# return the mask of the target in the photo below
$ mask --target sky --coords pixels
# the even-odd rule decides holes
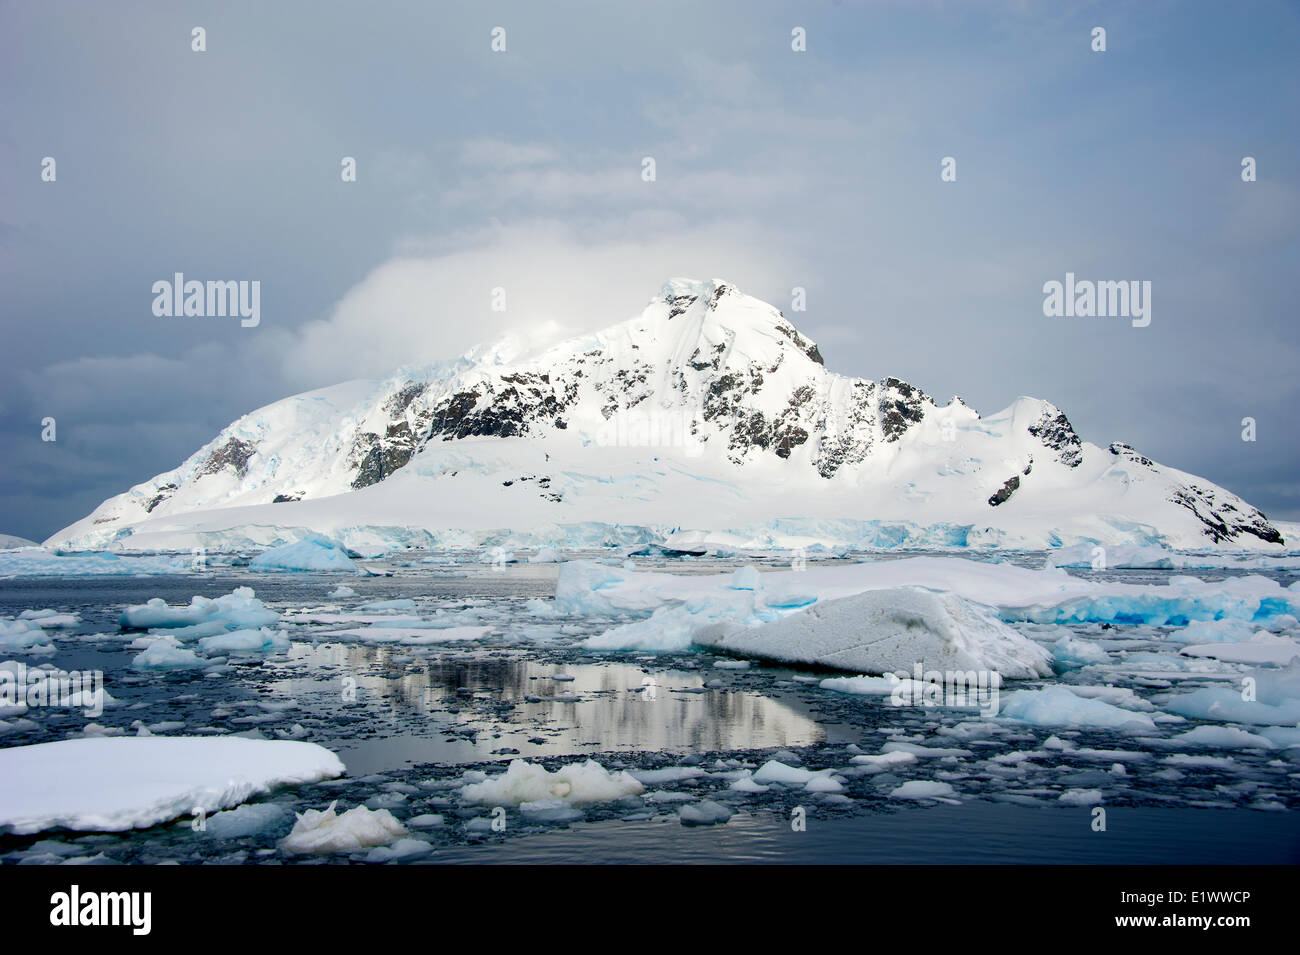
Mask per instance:
[[[133,485],[176,466],[238,416],[294,392],[451,357],[508,332],[543,338],[602,327],[637,315],[668,277],[722,278],[778,307],[819,345],[830,370],[865,378],[902,377],[944,402],[954,394],[988,414],[1027,394],[1055,402],[1089,442],[1125,441],[1159,462],[1210,478],[1278,519],[1300,520],[1296,284],[1300,267],[1300,6],[1292,2],[735,2],[576,3],[104,2],[7,2],[0,10],[0,531],[41,540]],[[179,272],[191,279],[260,281],[261,320],[156,317],[152,285]],[[1151,282],[1151,322],[1043,315],[1044,284],[1077,278]],[[494,288],[507,289],[507,311],[492,311]],[[1255,182],[1242,181],[1242,157],[1255,158]],[[356,160],[356,181],[342,181],[343,157]],[[806,311],[792,310],[794,288],[806,289]],[[955,181],[941,179],[944,157],[955,159]],[[1255,420],[1255,441],[1243,441],[1243,418]],[[55,419],[55,441],[42,440],[44,419]],[[192,50],[194,28],[204,29],[206,50]]]

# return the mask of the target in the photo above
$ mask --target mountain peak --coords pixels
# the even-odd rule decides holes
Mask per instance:
[[[380,528],[386,540],[434,540],[473,525],[486,534],[505,514],[514,527],[607,524],[616,538],[622,526],[736,528],[791,519],[880,523],[879,540],[961,546],[989,543],[1022,546],[1084,541],[1280,543],[1281,536],[1258,511],[1221,488],[1129,453],[1084,443],[1062,411],[1048,401],[1024,397],[985,420],[958,399],[941,409],[927,393],[899,378],[859,379],[828,372],[816,347],[777,310],[724,280],[674,277],[637,317],[531,354],[530,342],[511,340],[471,351],[457,361],[414,368],[379,384],[363,382],[284,400],[245,415],[176,468],[106,502],[56,539],[82,548],[134,537],[142,528],[205,527],[236,520],[250,527],[312,526],[325,515],[349,528]]]

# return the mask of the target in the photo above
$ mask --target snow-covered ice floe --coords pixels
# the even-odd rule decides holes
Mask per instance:
[[[733,654],[875,674],[909,671],[918,663],[924,668],[957,671],[985,670],[998,673],[1003,679],[1024,679],[1051,675],[1051,654],[973,603],[955,594],[939,594],[917,588],[892,588],[818,602],[807,610],[750,629],[724,623],[704,628],[694,636],[694,643]]]
[[[310,783],[342,775],[346,768],[335,754],[321,746],[307,742],[254,740],[236,737],[200,737],[124,736],[68,740],[0,749],[0,831],[26,834],[60,828],[81,831],[117,831],[149,827],[201,810],[208,813],[230,808],[277,786]]]

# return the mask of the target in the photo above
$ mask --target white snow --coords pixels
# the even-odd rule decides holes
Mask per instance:
[[[314,782],[343,774],[344,766],[335,754],[320,746],[306,742],[253,740],[235,737],[125,736],[75,739],[0,749],[0,830],[26,834],[57,828],[85,831],[116,831],[153,826],[201,809],[208,814],[231,807],[277,786]]]

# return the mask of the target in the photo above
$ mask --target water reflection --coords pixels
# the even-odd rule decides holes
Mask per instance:
[[[398,648],[338,644],[295,645],[290,653],[292,673],[266,688],[274,695],[297,700],[303,708],[326,717],[326,731],[348,733],[334,744],[353,775],[407,763],[467,763],[518,755],[525,757],[557,755],[594,755],[606,750],[680,753],[807,745],[824,740],[826,729],[801,711],[799,702],[741,689],[707,689],[699,672],[620,663],[542,663],[510,650],[448,653],[415,658]],[[356,703],[343,701],[344,678],[355,679]]]

